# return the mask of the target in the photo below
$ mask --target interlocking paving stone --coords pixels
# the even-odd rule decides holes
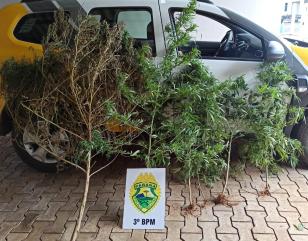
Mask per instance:
[[[113,193],[100,193],[99,192],[98,197],[94,205],[89,208],[89,210],[106,211],[108,209],[107,202],[112,196],[113,198]],[[123,201],[123,198],[122,199]]]
[[[32,228],[32,225],[36,219],[39,215],[39,212],[29,211],[30,212],[26,213],[24,218],[22,222],[15,228],[14,228],[13,232],[22,233],[27,233],[31,232]]]
[[[91,241],[96,237],[96,233],[80,233],[78,236],[77,241]]]
[[[254,239],[252,234],[252,230],[253,226],[252,222],[233,222],[233,226],[237,229],[240,237],[240,241],[253,241]]]
[[[231,218],[232,221],[235,222],[250,222],[252,221],[251,217],[247,216],[247,214],[245,210],[246,204],[245,202],[240,202],[232,207],[233,209],[233,216]]]
[[[201,241],[202,239],[202,234],[200,233],[201,234],[189,233],[182,233],[181,235],[181,239],[184,241],[193,241],[191,240],[197,241]]]
[[[300,215],[300,221],[303,222],[308,222],[308,202],[299,203],[297,202],[291,202],[291,205],[297,209]]]
[[[292,239],[292,240],[297,241],[307,241],[307,236],[305,235],[291,235]]]
[[[131,237],[131,233],[111,233],[110,238],[111,241],[128,241],[130,238]]]
[[[105,171],[95,176],[92,181],[80,235],[78,241],[144,241],[199,241],[234,240],[249,241],[256,240],[265,241],[270,240],[287,241],[291,240],[300,241],[308,241],[308,170],[294,169],[283,166],[281,174],[269,176],[270,196],[264,196],[257,194],[265,188],[265,174],[258,169],[250,166],[246,167],[244,172],[229,180],[227,191],[229,195],[230,206],[216,205],[211,201],[222,191],[224,180],[220,181],[209,187],[194,180],[191,183],[193,200],[198,204],[193,213],[185,213],[185,207],[189,202],[189,191],[188,186],[181,182],[176,175],[168,175],[166,193],[166,228],[162,230],[122,230],[124,189],[125,185],[125,175],[127,167],[135,168],[142,167],[142,163],[121,160]],[[0,138],[0,241],[19,241],[23,240],[36,241],[69,241],[75,225],[82,196],[84,181],[84,176],[76,170],[71,169],[64,173],[52,174],[41,173],[25,165],[15,154],[8,137]]]
[[[184,206],[184,201],[167,201],[166,203],[169,208],[169,211],[167,217],[166,215],[166,220],[169,221],[184,221],[184,217],[181,214],[182,207]]]
[[[246,212],[253,211],[265,212],[265,211],[264,207],[260,206],[259,203],[260,202],[255,201],[251,201],[247,200],[247,202],[246,200],[247,204],[245,208]]]
[[[18,209],[14,212],[12,212],[9,216],[8,214],[5,220],[8,221],[22,221],[24,218],[25,214],[33,204],[33,202],[29,202],[25,201],[27,202],[21,202],[18,207]]]
[[[275,235],[271,234],[254,234],[254,238],[258,241],[275,241],[277,240]]]
[[[191,233],[200,234],[202,233],[202,229],[198,226],[198,222],[197,218],[191,215],[186,215],[185,218],[185,226],[181,229],[181,233]]]
[[[101,221],[99,222],[98,223],[98,228],[99,228],[97,236],[93,241],[97,241],[108,240],[111,232],[113,228],[117,225],[115,222],[109,221]]]
[[[162,241],[166,240],[167,236],[167,234],[165,233],[146,233],[145,236],[146,240],[155,241]]]
[[[132,235],[130,239],[127,241],[148,241],[145,238],[145,230],[134,230],[132,233]]]
[[[277,203],[269,202],[259,202],[260,206],[264,207],[266,211],[267,216],[265,218],[266,221],[269,222],[285,222],[285,219],[281,216],[280,215],[277,210],[278,205]]]
[[[181,240],[181,230],[184,226],[185,225],[184,222],[174,221],[166,221],[167,230],[168,234],[167,240],[165,241],[172,241]]]
[[[201,228],[202,228],[203,232],[203,237],[204,235],[203,241],[205,241],[209,240],[213,241],[217,240],[216,231],[217,226],[218,228],[218,222],[200,222],[198,223]]]
[[[61,237],[61,241],[70,241],[74,228],[75,222],[74,222],[68,221],[70,222],[66,222],[65,227],[65,231]]]
[[[26,239],[29,234],[27,233],[11,233],[7,235],[6,240],[9,241],[22,241]]]
[[[60,234],[42,234],[41,239],[41,241],[56,241],[60,240],[61,236]]]
[[[10,232],[18,223],[14,222],[2,222],[0,225],[0,240],[5,240],[5,238]]]
[[[300,219],[299,221],[300,215],[300,214],[296,212],[280,212],[280,215],[284,217],[287,221],[289,228],[288,230],[289,234],[293,235],[294,234],[308,234],[308,229],[300,230],[297,228],[296,227],[301,224]]]
[[[56,214],[56,219],[53,223],[46,231],[48,233],[63,233],[65,230],[65,225],[68,220],[68,219],[72,214],[72,212],[70,211],[58,211]]]
[[[103,220],[114,221],[118,219],[118,214],[120,210],[120,209],[124,204],[124,202],[122,201],[113,201],[109,202],[108,200],[107,204],[108,208],[105,214],[101,219]]]
[[[307,199],[302,196],[301,195],[298,190],[298,186],[295,184],[291,185],[283,185],[282,188],[286,190],[289,195],[289,198],[288,198],[290,202],[307,202]]]
[[[287,223],[274,223],[268,222],[268,226],[272,228],[274,231],[277,238],[277,240],[282,241],[290,241],[292,240],[288,232],[288,229],[289,227]]]
[[[81,232],[89,232],[93,233],[98,232],[98,227],[97,225],[100,219],[103,215],[106,212],[98,211],[88,211],[86,215],[87,215],[88,218],[84,226],[82,227]]]
[[[171,194],[169,198],[168,197],[168,201],[184,201],[184,197],[182,195],[182,190],[186,187],[183,185],[171,185],[173,186],[169,186],[170,190],[171,190]]]
[[[254,223],[254,227],[252,230],[254,234],[269,234],[273,233],[273,230],[267,226],[267,224],[265,220],[265,217],[268,215],[264,212],[254,211],[249,211],[248,214],[251,218],[252,217]]]
[[[55,221],[57,219],[56,215],[57,213],[60,209],[65,203],[63,202],[49,202],[48,204],[48,208],[45,212],[40,215],[39,214],[38,220],[41,221]]]
[[[233,212],[219,211],[215,211],[214,214],[218,217],[219,221],[219,225],[217,229],[216,228],[217,233],[222,234],[233,234],[237,233],[237,231],[232,225],[231,218],[233,214],[231,213]]]
[[[60,209],[60,210],[65,211],[75,211],[77,210],[77,206],[78,202],[82,199],[82,194],[76,194],[71,193],[68,200]]]
[[[238,234],[218,234],[218,240],[223,241],[238,241],[239,239],[239,238]]]
[[[40,240],[41,237],[44,232],[52,223],[53,222],[34,222],[33,226],[32,224],[33,229],[32,230],[29,234],[26,239],[28,241]]]
[[[69,217],[69,221],[76,221],[79,215],[79,209],[76,208],[75,210],[76,210],[73,216]],[[90,207],[95,204],[92,202],[87,202],[86,204],[84,213],[88,213],[87,212],[89,208]],[[83,221],[85,222],[87,218],[87,217],[85,214],[82,220]],[[80,205],[80,201],[77,205],[79,207]]]
[[[190,204],[190,200],[189,193],[187,192],[182,192],[182,197],[183,195],[185,202],[184,200],[184,205],[186,205],[186,206]],[[195,191],[197,192],[192,192],[192,196],[191,198],[193,203],[197,203],[198,198],[200,198],[199,195],[199,191]]]
[[[279,212],[297,212],[297,209],[290,204],[289,199],[288,201],[289,196],[286,192],[286,194],[280,194],[276,193],[271,195],[275,197],[278,204],[278,208],[277,208]]]
[[[209,222],[214,221],[218,221],[217,217],[214,215],[213,208],[216,205],[213,203],[207,202],[203,208],[201,210],[201,214],[198,218],[199,223],[200,222],[204,222],[209,221]]]
[[[40,211],[46,210],[48,209],[48,205],[51,200],[55,195],[56,194],[47,194],[47,193],[42,195],[40,201],[29,210],[33,210]]]

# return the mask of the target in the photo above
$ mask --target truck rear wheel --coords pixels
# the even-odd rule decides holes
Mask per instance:
[[[61,162],[60,162],[52,155],[46,150],[35,142],[35,138],[31,137],[31,136],[27,130],[24,130],[23,133],[13,131],[12,135],[13,145],[19,157],[26,163],[30,166],[40,171],[45,172],[58,172],[67,169],[67,165],[65,165]],[[66,141],[64,137],[62,141]],[[63,153],[58,153],[61,154]]]
[[[301,162],[304,166],[308,168],[308,124],[307,124],[303,122],[299,125],[297,132],[296,137],[301,142],[303,146],[304,152],[303,156],[300,158]]]

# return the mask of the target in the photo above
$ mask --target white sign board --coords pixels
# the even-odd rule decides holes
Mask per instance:
[[[165,193],[166,171],[167,170],[160,168],[149,169],[128,169],[127,171],[125,195],[125,199],[123,223],[123,229],[165,229]]]

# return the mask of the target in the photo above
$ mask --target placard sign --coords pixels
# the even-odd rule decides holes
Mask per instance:
[[[123,229],[165,229],[165,192],[166,170],[161,168],[156,168],[150,169],[128,169],[127,172],[126,182],[125,199],[123,223]]]

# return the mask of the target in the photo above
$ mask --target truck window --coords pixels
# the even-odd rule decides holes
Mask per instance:
[[[53,12],[49,12],[47,13],[36,13],[27,15],[22,18],[17,25],[14,31],[14,34],[17,39],[23,41],[37,44],[41,44],[43,42],[43,38],[47,36],[49,25],[54,22],[54,14]]]
[[[188,52],[194,47],[198,49],[202,58],[205,59],[219,58],[221,59],[258,61],[262,61],[264,58],[264,54],[263,43],[261,39],[253,34],[234,24],[216,20],[216,19],[207,16],[203,13],[197,13],[194,18],[193,22],[198,26],[195,32],[191,34],[191,40],[187,46],[182,46],[180,50],[184,52]],[[176,23],[178,17],[180,16],[181,12],[175,11],[172,15],[173,17],[172,22]]]
[[[148,44],[152,49],[153,55],[156,56],[156,51],[154,30],[153,19],[151,10],[147,8],[95,8],[90,11],[90,15],[95,16],[101,22],[105,21],[112,26],[116,24],[123,24],[125,31],[127,31],[131,37],[135,39],[135,43],[136,47],[140,47],[144,44]]]

